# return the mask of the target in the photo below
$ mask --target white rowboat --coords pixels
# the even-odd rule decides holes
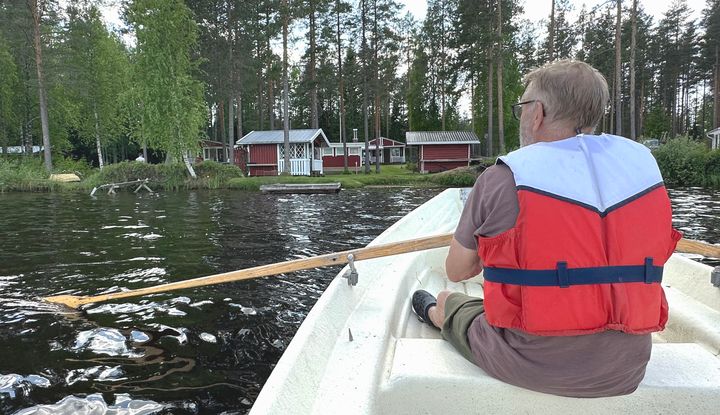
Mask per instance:
[[[665,331],[654,335],[653,351],[646,375],[638,390],[627,396],[590,399],[568,398],[534,392],[506,384],[492,378],[464,358],[440,337],[439,331],[419,322],[410,310],[410,294],[421,287],[435,294],[444,288],[482,297],[482,276],[463,283],[450,283],[445,276],[444,265],[447,248],[429,250],[358,262],[359,284],[350,287],[344,278],[334,279],[306,318],[261,391],[250,414],[376,414],[535,413],[617,413],[650,414],[671,413],[720,414],[720,289],[710,284],[712,268],[675,254],[666,265],[663,282],[670,306],[670,318]],[[454,231],[461,212],[463,190],[448,189],[403,218],[376,238],[370,246]]]

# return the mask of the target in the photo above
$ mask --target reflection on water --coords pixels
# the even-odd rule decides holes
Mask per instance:
[[[701,241],[713,244],[720,244],[720,197],[716,191],[697,187],[683,188],[668,189],[672,201],[673,211],[673,225],[682,232],[684,238]],[[713,266],[720,265],[720,259],[708,259],[702,260],[700,256],[686,255]]]
[[[329,195],[274,196],[240,192],[196,192],[149,195],[120,194],[114,197],[58,194],[0,194],[2,241],[0,256],[0,413],[66,414],[77,413],[107,414],[186,413],[245,413],[296,330],[338,269],[315,269],[287,275],[155,295],[92,306],[79,313],[37,300],[51,294],[92,295],[131,289],[281,261],[364,246],[387,227],[438,192],[430,189],[372,189]]]

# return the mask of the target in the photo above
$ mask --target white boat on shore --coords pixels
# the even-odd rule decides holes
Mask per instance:
[[[482,276],[463,283],[450,283],[445,276],[444,265],[447,247],[363,261],[355,263],[359,276],[359,284],[350,287],[343,277],[334,279],[306,318],[262,389],[250,413],[254,415],[267,414],[394,414],[525,413],[625,413],[662,414],[666,413],[717,414],[720,410],[720,289],[710,284],[712,268],[676,254],[666,264],[663,281],[670,307],[670,318],[665,331],[653,335],[653,351],[646,375],[638,390],[627,396],[590,399],[568,398],[534,392],[506,384],[494,379],[466,360],[441,338],[439,332],[418,321],[410,309],[410,294],[419,287],[435,293],[445,288],[482,297]],[[454,231],[463,205],[460,189],[449,189],[407,215],[376,238],[370,246]]]

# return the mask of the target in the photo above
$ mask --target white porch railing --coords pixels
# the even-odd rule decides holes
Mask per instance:
[[[296,175],[305,175],[309,177],[311,164],[310,163],[310,159],[290,159],[290,174],[295,176]],[[285,171],[284,166],[284,159],[281,158],[278,162],[278,174],[281,174]]]
[[[317,172],[321,173],[319,174],[324,174],[323,169],[323,161],[321,160],[314,159],[312,165],[313,163],[312,171]]]
[[[405,156],[390,156],[390,162],[393,163],[405,163]]]

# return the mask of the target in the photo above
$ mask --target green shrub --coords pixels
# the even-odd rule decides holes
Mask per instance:
[[[86,177],[94,173],[95,169],[84,159],[75,160],[69,157],[53,158],[53,169],[54,173],[75,173],[79,175],[81,179]]]
[[[704,184],[707,186],[720,187],[720,150],[713,150],[708,153],[706,159],[705,169],[705,173],[706,179]]]
[[[697,186],[703,185],[706,180],[706,161],[708,154],[706,147],[701,143],[691,140],[686,137],[680,137],[668,141],[653,152],[662,173],[665,183],[672,185]]]
[[[472,187],[477,179],[477,176],[468,172],[456,172],[451,171],[443,173],[431,174],[429,179],[432,183],[446,187]]]
[[[50,189],[53,185],[48,179],[49,175],[46,173],[42,159],[33,157],[2,157],[0,160],[0,191],[41,191]]]
[[[195,166],[195,170],[199,180],[203,181],[206,187],[212,189],[216,189],[221,187],[228,183],[230,179],[243,177],[241,169],[235,165],[215,162],[216,161],[203,161]]]

